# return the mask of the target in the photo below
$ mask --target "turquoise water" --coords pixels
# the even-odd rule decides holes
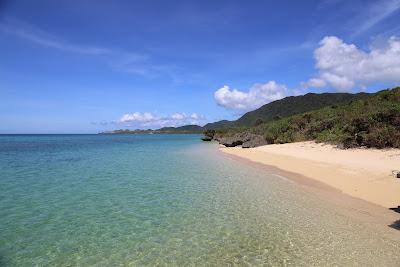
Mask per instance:
[[[228,158],[218,152],[214,144],[200,142],[197,135],[16,135],[0,137],[0,266],[224,266],[228,265],[317,266],[347,265],[364,266],[400,266],[400,244],[382,232],[374,231],[358,221],[340,213],[316,196],[305,192],[301,187],[287,180],[264,171]]]

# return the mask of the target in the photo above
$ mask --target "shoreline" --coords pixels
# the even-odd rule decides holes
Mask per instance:
[[[247,149],[237,147],[231,148],[221,146],[217,149],[226,156],[234,160],[238,160],[246,164],[250,164],[265,171],[298,184],[307,192],[317,194],[320,198],[336,204],[348,214],[352,214],[356,211],[356,216],[371,223],[384,223],[389,226],[394,222],[399,220],[399,214],[389,209],[396,208],[400,205],[400,179],[391,176],[391,169],[386,169],[392,166],[400,166],[400,149],[381,150],[369,149],[359,149],[341,150],[326,144],[318,144],[314,142],[300,142],[280,145],[270,145]],[[312,156],[319,156],[315,161]]]

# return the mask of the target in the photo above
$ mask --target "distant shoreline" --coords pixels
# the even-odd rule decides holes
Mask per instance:
[[[174,134],[179,135],[202,135],[199,133],[0,133],[0,136],[22,135],[139,135],[137,134],[146,135],[150,135],[154,134],[161,135],[170,135]]]
[[[201,133],[182,132],[181,132],[132,132],[128,133],[96,133],[99,135],[201,135]]]

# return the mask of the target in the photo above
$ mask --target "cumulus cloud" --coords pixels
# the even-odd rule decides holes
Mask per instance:
[[[197,114],[198,113],[193,113],[189,115],[183,112],[176,112],[170,115],[166,116],[160,115],[156,113],[148,112],[135,112],[133,113],[124,114],[120,119],[115,122],[118,124],[123,124],[121,125],[136,127],[140,128],[147,127],[175,127],[190,124],[198,124],[202,123],[205,119],[205,117]]]
[[[285,85],[279,84],[274,81],[270,81],[263,84],[258,83],[253,85],[247,92],[241,91],[237,89],[232,89],[226,85],[219,89],[214,93],[214,97],[218,105],[230,109],[234,109],[243,111],[247,111],[255,109],[265,104],[285,97],[287,93],[287,89]]]
[[[321,88],[326,86],[326,84],[325,80],[324,80],[320,78],[312,78],[310,79],[309,79],[305,85],[307,86],[305,87]]]
[[[263,84],[254,84],[247,92],[236,89],[232,89],[226,85],[219,89],[214,93],[214,97],[218,105],[230,109],[242,111],[247,111],[255,109],[265,104],[275,100],[280,99],[288,95],[295,95],[304,94],[310,88],[333,88],[339,91],[350,91],[355,88],[365,88],[369,85],[375,83],[393,84],[400,83],[400,38],[393,36],[378,43],[376,43],[367,50],[360,49],[356,45],[347,43],[335,36],[326,36],[320,41],[319,46],[314,52],[315,66],[318,74],[307,81],[301,82],[299,86],[290,90],[284,85],[273,81]]]
[[[198,120],[202,118],[202,116],[200,116],[196,113],[192,113],[190,116],[190,118],[194,120]]]
[[[326,86],[330,86],[340,91],[348,91],[356,87],[364,87],[371,83],[378,82],[391,83],[400,82],[400,39],[396,37],[391,37],[379,46],[370,48],[369,51],[365,51],[352,44],[348,44],[336,36],[327,36],[321,40],[320,45],[314,52],[314,56],[316,63],[315,65],[319,73],[318,76],[313,78],[306,82],[307,87],[321,88]]]
[[[134,122],[147,123],[155,121],[159,119],[157,116],[151,113],[147,112],[142,113],[140,112],[136,112],[129,114],[125,114],[120,118],[119,122],[123,123],[128,122]]]
[[[182,120],[188,117],[187,116],[185,113],[180,113],[178,112],[173,114],[172,113],[171,118],[174,120]]]

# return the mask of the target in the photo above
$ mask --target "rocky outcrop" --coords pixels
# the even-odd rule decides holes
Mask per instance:
[[[240,145],[244,144],[243,143],[243,142],[240,138],[232,137],[225,137],[227,138],[223,138],[218,142],[221,144],[227,147],[234,147]]]
[[[240,146],[240,145],[244,148],[248,148],[255,147],[267,144],[267,143],[264,137],[260,135],[245,132],[228,137],[224,137],[219,139],[218,142],[223,145],[227,147],[231,147]]]
[[[268,144],[264,137],[260,135],[253,135],[250,139],[242,144],[242,148],[251,148],[260,146]]]
[[[213,139],[214,138],[207,136],[205,136],[200,139],[203,141],[212,141]]]

